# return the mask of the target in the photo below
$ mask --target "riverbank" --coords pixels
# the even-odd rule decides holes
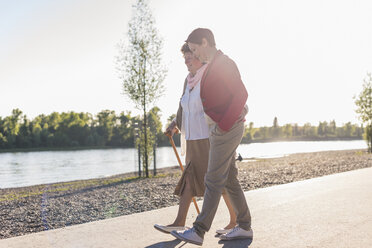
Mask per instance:
[[[180,176],[180,170],[176,167],[159,169],[159,176],[147,179],[137,179],[133,173],[119,175],[107,178],[76,181],[70,182],[0,190],[0,239],[72,225],[150,210],[178,204],[178,198],[172,194],[175,186]],[[240,183],[245,191],[280,184],[367,167],[372,167],[372,155],[363,150],[350,150],[346,151],[336,151],[296,154],[280,158],[238,162]]]

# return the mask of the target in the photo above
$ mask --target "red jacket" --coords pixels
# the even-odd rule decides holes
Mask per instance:
[[[200,95],[203,105],[204,111],[211,119],[215,121],[222,130],[227,131],[230,129],[237,120],[243,109],[248,97],[247,91],[243,83],[238,69],[235,62],[218,50],[215,56],[204,73],[201,82],[201,90]]]

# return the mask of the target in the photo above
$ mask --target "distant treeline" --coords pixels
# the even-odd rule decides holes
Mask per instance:
[[[261,127],[255,128],[253,122],[248,123],[246,127],[244,136],[243,137],[242,143],[259,142],[265,142],[279,140],[336,140],[343,139],[341,140],[359,139],[363,139],[364,127],[356,124],[353,124],[349,122],[338,128],[335,121],[327,122],[319,122],[319,126],[313,126],[309,123],[304,124],[302,127],[297,124],[286,124],[282,126],[278,125],[278,120],[275,116],[272,127]]]
[[[14,109],[11,115],[4,118],[0,117],[0,149],[29,148],[58,148],[81,147],[133,147],[140,128],[142,124],[142,119],[138,116],[131,116],[130,112],[117,114],[113,111],[109,110],[104,110],[100,112],[95,116],[89,113],[64,112],[62,113],[54,112],[49,115],[42,114],[30,120],[18,109]],[[155,107],[148,112],[148,124],[152,133],[157,133],[157,144],[162,145],[168,142],[167,137],[162,134],[162,126],[159,113],[160,109]]]
[[[117,114],[113,111],[109,110],[104,110],[100,112],[95,116],[89,113],[64,112],[60,113],[54,112],[49,115],[40,115],[31,120],[18,109],[14,109],[11,115],[4,118],[0,116],[0,149],[7,150],[22,148],[61,149],[77,147],[82,148],[87,147],[92,148],[97,147],[101,148],[108,147],[134,147],[135,141],[141,129],[143,119],[139,116],[131,116],[131,112]],[[277,118],[275,118],[271,127],[255,127],[253,122],[247,123],[245,132],[242,143],[261,142],[280,140],[318,140],[341,139],[362,139],[364,131],[362,127],[355,124],[347,123],[341,127],[337,127],[335,121],[327,122],[320,122],[318,126],[290,124],[279,126]],[[163,133],[163,128],[160,119],[160,110],[157,106],[149,111],[147,118],[148,118],[150,132],[156,137],[156,145],[163,146],[169,145],[169,140]],[[175,139],[176,144],[179,144],[179,135]],[[175,116],[173,115],[168,118],[168,122]]]

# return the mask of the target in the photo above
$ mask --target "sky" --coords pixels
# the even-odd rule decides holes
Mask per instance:
[[[163,60],[168,69],[168,75],[164,82],[165,93],[155,104],[161,109],[163,124],[171,114],[176,112],[187,70],[179,49],[190,32],[197,27],[209,27],[215,35],[217,47],[236,62],[249,95],[247,103],[250,110],[246,119],[256,126],[271,126],[276,116],[280,125],[291,123],[318,125],[319,121],[335,121],[338,126],[347,122],[360,123],[355,112],[354,96],[359,95],[366,74],[372,70],[372,1],[366,0],[255,0],[205,1],[151,0],[150,5],[159,33],[164,39]],[[54,112],[88,112],[94,114],[106,109],[115,110],[117,114],[123,111],[131,111],[133,116],[140,113],[122,92],[122,85],[115,68],[115,57],[118,53],[117,45],[121,39],[125,41],[134,1],[116,0],[61,0],[57,1],[41,0],[0,0],[0,117],[10,116],[12,109],[19,108],[30,118]]]

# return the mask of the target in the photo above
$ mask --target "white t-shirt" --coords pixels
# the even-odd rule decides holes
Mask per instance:
[[[194,87],[192,92],[187,84],[185,92],[181,100],[181,105],[183,110],[182,117],[182,128],[181,132],[184,131],[186,140],[197,140],[202,139],[209,138],[209,129],[205,119],[203,106],[201,101],[200,94],[200,80]]]

